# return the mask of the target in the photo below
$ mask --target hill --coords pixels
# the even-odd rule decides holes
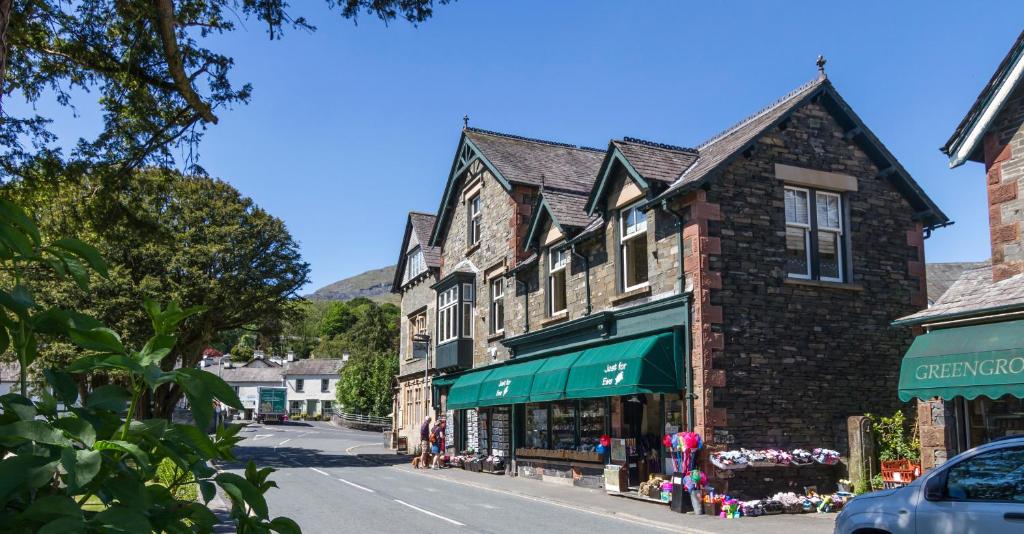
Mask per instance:
[[[347,301],[359,297],[365,297],[377,302],[386,302],[396,304],[400,303],[400,297],[390,292],[396,266],[388,266],[378,269],[370,270],[355,276],[340,280],[325,286],[306,296],[307,300],[324,301],[336,300]]]

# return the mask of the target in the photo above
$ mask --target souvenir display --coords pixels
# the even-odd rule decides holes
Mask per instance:
[[[839,455],[838,451],[822,448],[814,448],[812,454],[813,458],[817,463],[825,465],[836,465],[839,461]]]
[[[732,451],[723,451],[712,453],[711,457],[711,461],[714,466],[723,470],[736,470],[748,467],[748,458],[739,451],[734,450]]]
[[[794,449],[791,453],[793,458],[792,460],[792,464],[798,466],[803,466],[810,465],[814,463],[814,459],[810,451],[803,449]]]

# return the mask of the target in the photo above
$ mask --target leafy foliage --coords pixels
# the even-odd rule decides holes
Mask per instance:
[[[872,427],[878,447],[879,459],[883,461],[902,459],[908,459],[915,462],[919,459],[920,449],[920,442],[916,432],[916,426],[911,418],[909,421],[901,410],[897,410],[891,417],[868,415],[871,421]]]
[[[218,519],[206,506],[220,487],[232,503],[231,517],[239,532],[299,533],[299,527],[288,518],[270,518],[264,494],[275,484],[267,480],[272,468],[257,469],[251,462],[243,475],[216,472],[208,463],[212,460],[232,460],[240,426],[218,426],[212,437],[196,426],[137,417],[152,392],[163,384],[176,384],[186,392],[199,425],[210,425],[214,401],[241,409],[240,401],[229,386],[213,374],[193,368],[162,369],[158,364],[175,349],[179,324],[203,311],[199,306],[183,309],[173,302],[164,307],[148,299],[142,307],[153,334],[142,344],[130,344],[97,320],[72,310],[40,306],[21,275],[27,268],[45,266],[58,278],[72,278],[82,291],[89,291],[91,271],[103,275],[110,271],[98,252],[83,242],[67,239],[46,244],[35,226],[17,206],[0,199],[0,259],[13,282],[0,288],[0,337],[17,357],[23,374],[21,394],[0,395],[0,532],[210,532]],[[84,354],[63,368],[48,367],[36,400],[26,396],[25,370],[37,363],[38,347],[59,339],[76,346]],[[114,376],[115,381],[96,388],[81,402],[74,377],[98,372]],[[204,503],[193,501],[184,486],[198,485]]]
[[[378,416],[387,416],[392,410],[392,381],[399,370],[398,356],[393,353],[371,353],[352,356],[347,364],[342,368],[336,391],[338,401],[346,412]]]

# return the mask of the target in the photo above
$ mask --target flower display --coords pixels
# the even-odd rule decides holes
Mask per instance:
[[[836,465],[839,461],[839,455],[838,451],[824,448],[814,448],[812,454],[813,458],[817,463],[825,465]]]

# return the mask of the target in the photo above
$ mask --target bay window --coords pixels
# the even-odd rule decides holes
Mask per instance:
[[[452,340],[458,337],[458,307],[459,303],[458,292],[458,287],[454,286],[438,294],[438,342],[443,343]]]
[[[567,307],[567,274],[566,267],[568,263],[568,250],[564,248],[558,249],[551,247],[548,252],[549,262],[548,287],[548,314],[552,316],[565,311]]]
[[[785,268],[788,277],[800,279],[815,279],[825,281],[840,282],[844,281],[844,221],[841,195],[837,193],[787,186],[785,190],[786,250]]]
[[[626,292],[643,287],[648,283],[647,234],[647,214],[635,205],[624,209],[620,213],[620,257],[622,262],[621,275],[621,284],[622,291]]]

